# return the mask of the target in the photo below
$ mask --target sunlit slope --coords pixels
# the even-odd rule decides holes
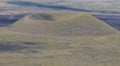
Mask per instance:
[[[117,34],[118,32],[117,30],[109,26],[105,23],[99,20],[91,15],[87,13],[74,13],[70,12],[70,13],[55,12],[53,13],[41,13],[31,14],[22,19],[15,23],[11,25],[8,29],[9,30],[17,32],[27,33],[34,34],[42,34],[49,35],[66,36],[71,36],[88,35],[102,35]]]
[[[33,14],[29,15],[17,22],[9,26],[2,30],[2,27],[0,30],[0,66],[120,66],[120,36],[119,32],[115,29],[109,26],[103,22],[92,16],[88,14],[84,13],[41,13],[37,14]],[[96,36],[91,36],[91,35],[95,35]],[[76,37],[71,37],[71,36],[75,36]],[[68,36],[70,37],[65,37]]]
[[[119,66],[120,64],[120,43],[120,35],[102,36],[94,36],[88,37],[90,36],[84,37],[73,38],[65,37],[47,37],[38,35],[22,34],[16,33],[12,34],[4,33],[5,34],[0,34],[0,62],[1,60],[0,66]]]

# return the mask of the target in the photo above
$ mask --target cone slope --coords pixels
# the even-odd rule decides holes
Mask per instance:
[[[87,35],[102,35],[117,34],[118,32],[117,30],[111,27],[105,23],[99,20],[91,15],[87,13],[39,13],[35,14],[31,14],[22,19],[15,23],[9,28],[7,29],[9,30],[17,32],[21,32],[33,34],[41,34],[52,35],[67,36],[72,36]]]

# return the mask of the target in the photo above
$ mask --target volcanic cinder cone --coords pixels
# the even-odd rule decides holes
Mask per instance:
[[[10,27],[7,29],[9,30],[17,32],[21,32],[33,34],[41,34],[50,35],[67,36],[72,36],[89,35],[102,35],[117,34],[118,32],[117,30],[111,27],[105,23],[98,19],[87,13],[76,13],[68,12],[70,13],[62,12],[57,12],[53,13],[37,13],[28,15],[22,19],[15,23]]]

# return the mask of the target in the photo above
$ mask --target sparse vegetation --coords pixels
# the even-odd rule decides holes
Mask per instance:
[[[118,34],[119,32],[115,29],[111,27],[103,22],[94,17],[89,14],[83,13],[72,13],[74,12],[66,13],[59,13],[61,12],[57,13],[58,12],[54,13],[38,14],[37,15],[35,14],[29,15],[19,21],[14,24],[13,25],[10,29],[9,27],[8,30],[19,32],[22,32],[34,34],[44,34],[51,35],[66,36],[79,36],[83,35],[81,36],[88,35],[103,35]],[[51,19],[54,19],[52,22]],[[33,18],[38,18],[36,19]]]
[[[0,65],[3,66],[119,66],[120,64],[120,48],[119,50],[120,44],[120,35],[119,31],[118,31],[95,18],[90,15],[86,14],[78,14],[80,15],[73,13],[72,14],[68,13],[63,14],[61,13],[50,13],[51,16],[56,20],[52,22],[42,22],[46,20],[41,20],[41,18],[37,20],[32,20],[34,19],[30,18],[30,15],[27,16],[14,24],[9,28],[1,28],[0,33]],[[6,50],[6,47],[9,52],[1,52],[1,50]],[[37,34],[33,33],[31,33],[32,31],[35,32],[33,31],[37,32]],[[40,31],[45,31],[45,33],[41,33]],[[80,31],[77,35],[76,34],[77,31]],[[65,18],[67,14],[67,18],[65,20]],[[71,30],[73,30],[73,33],[71,33]],[[73,16],[68,16],[71,15]],[[93,32],[96,31],[98,32]],[[26,31],[27,29],[27,33]]]

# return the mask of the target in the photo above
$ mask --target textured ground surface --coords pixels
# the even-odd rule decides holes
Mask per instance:
[[[8,27],[12,29],[16,29],[15,32],[8,30],[5,29],[7,28],[0,28],[0,65],[3,66],[119,66],[120,64],[120,32],[95,18],[90,15],[86,14],[79,15],[79,17],[78,17],[78,13],[65,13],[65,15],[63,18],[59,19],[59,17],[61,17],[64,15],[60,13],[56,14],[55,13],[53,14],[32,14],[11,25]],[[31,23],[36,25],[32,25],[32,27],[39,27],[32,21],[42,24],[46,25],[46,23],[50,23],[48,24],[48,27],[50,27],[50,30],[45,34],[40,33],[38,34],[32,34],[28,32],[27,32],[19,31],[23,29],[24,29],[23,24],[27,25],[27,29],[29,32],[28,28],[31,27]],[[80,28],[81,31],[86,33],[87,31],[87,34],[74,36],[77,34],[71,36],[72,34],[68,31],[72,29],[70,28],[75,29],[81,27],[80,23],[81,24],[83,25],[84,29],[90,27],[90,30],[86,30],[84,31],[81,29]],[[52,29],[61,29],[62,34],[58,32],[51,32]],[[99,31],[101,31],[95,34],[94,33],[95,29]],[[51,28],[49,24],[54,25],[54,27],[52,27]],[[73,19],[72,19],[71,18],[75,17],[75,16],[79,18]],[[69,16],[72,14],[73,17]],[[66,20],[70,18],[71,19],[71,20]],[[18,28],[19,24],[21,27]],[[54,15],[52,18],[51,15]],[[29,19],[31,20],[27,20],[27,18]],[[73,25],[77,25],[77,27],[75,26]],[[35,30],[31,30],[29,31],[33,31]],[[104,35],[101,33],[105,33]],[[60,24],[60,26],[57,25]],[[30,18],[27,17],[32,17]],[[97,34],[102,34],[100,35]],[[65,30],[64,28],[65,26]]]

